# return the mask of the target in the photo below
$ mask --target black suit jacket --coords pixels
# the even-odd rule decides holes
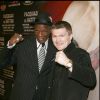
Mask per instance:
[[[96,84],[96,79],[95,72],[92,67],[91,62],[89,55],[85,50],[78,48],[77,49],[73,43],[71,43],[64,51],[68,58],[72,60],[73,66],[73,70],[71,73],[68,68],[66,68],[63,66],[57,63],[53,62],[51,62],[53,67],[52,66],[52,71],[50,77],[48,93],[47,98],[46,100],[87,100],[88,94],[90,89],[94,88]]]
[[[6,66],[7,64],[11,65],[15,65],[17,66],[16,73],[16,78],[14,83],[14,87],[13,87],[11,95],[10,100],[36,100],[37,97],[35,97],[38,92],[38,98],[42,98],[37,100],[44,100],[45,97],[47,92],[48,76],[50,72],[51,66],[50,67],[50,62],[55,54],[55,48],[53,46],[51,39],[49,39],[49,41],[45,61],[40,73],[39,74],[38,65],[37,51],[36,40],[34,36],[31,36],[27,38],[22,42],[17,45],[13,51],[13,49],[11,50],[6,49],[6,51],[2,56],[2,60],[0,62],[0,66]]]

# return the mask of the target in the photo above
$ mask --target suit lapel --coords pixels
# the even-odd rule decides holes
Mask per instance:
[[[27,52],[30,57],[28,60],[30,60],[30,62],[32,66],[32,67],[35,71],[34,72],[35,74],[39,73],[38,68],[38,63],[37,52],[36,39],[32,37],[32,39],[31,37],[27,45],[29,46],[27,46],[28,48],[27,47],[28,51]]]

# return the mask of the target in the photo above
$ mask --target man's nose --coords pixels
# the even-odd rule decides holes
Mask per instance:
[[[39,36],[43,35],[42,34],[41,30],[40,32],[39,30]]]

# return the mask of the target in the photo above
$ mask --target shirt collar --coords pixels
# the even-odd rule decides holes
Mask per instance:
[[[41,45],[37,40],[36,38],[37,47],[38,49]],[[45,43],[45,47],[47,50],[48,44],[48,38]]]

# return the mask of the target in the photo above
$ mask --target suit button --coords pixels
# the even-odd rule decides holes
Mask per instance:
[[[37,85],[35,89],[38,90],[38,86]]]
[[[48,86],[49,89],[52,87]]]

